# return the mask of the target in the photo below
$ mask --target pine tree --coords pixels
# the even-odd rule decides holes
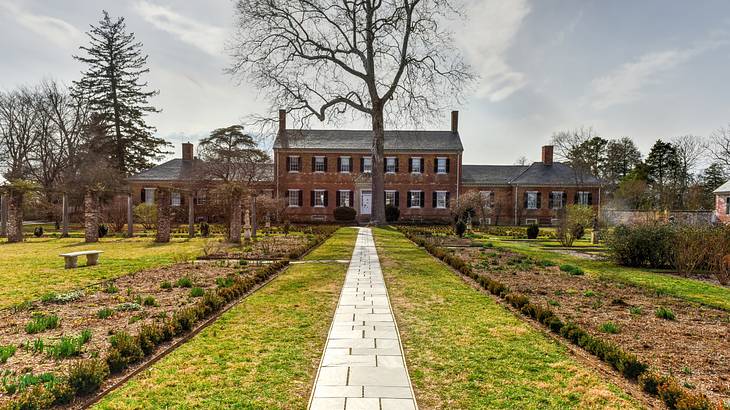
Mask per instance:
[[[646,159],[646,165],[648,169],[649,182],[657,195],[658,206],[662,209],[669,209],[675,207],[679,199],[677,195],[678,190],[676,184],[681,177],[681,166],[676,147],[670,143],[665,143],[661,139],[656,141]]]
[[[728,175],[722,164],[716,162],[711,164],[708,168],[706,168],[700,177],[700,181],[703,192],[703,208],[708,209],[713,209],[715,200],[714,191],[728,180]]]
[[[135,40],[134,33],[127,33],[124,18],[117,18],[114,22],[107,12],[103,10],[103,17],[98,26],[92,26],[87,34],[90,40],[89,46],[80,47],[87,55],[73,57],[89,66],[86,71],[82,72],[82,79],[74,83],[74,92],[88,100],[92,111],[102,118],[107,137],[108,156],[120,172],[128,175],[149,167],[153,161],[165,153],[166,141],[153,135],[156,130],[145,122],[145,115],[160,112],[147,101],[159,92],[154,90],[149,91],[147,82],[141,81],[141,76],[150,70],[146,67],[148,56],[141,53],[142,43]]]

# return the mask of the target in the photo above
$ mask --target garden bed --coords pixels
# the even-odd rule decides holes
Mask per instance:
[[[288,258],[293,250],[305,246],[310,239],[312,235],[297,233],[288,235],[280,234],[268,234],[251,241],[245,241],[239,246],[232,247],[226,246],[219,242],[214,242],[206,245],[204,249],[204,255],[198,258],[203,260],[208,259],[212,260],[219,259],[263,260],[278,260]]]
[[[458,255],[468,263],[477,274],[482,274],[507,285],[511,291],[526,295],[532,303],[548,307],[566,321],[578,324],[590,333],[616,343],[662,374],[674,375],[687,389],[703,392],[713,399],[730,400],[730,332],[730,313],[725,311],[687,302],[677,298],[611,281],[595,279],[581,275],[581,270],[574,270],[573,274],[560,270],[573,270],[570,266],[551,266],[549,261],[537,260],[503,249],[485,247],[460,250]],[[663,313],[664,318],[657,317],[661,309]]]

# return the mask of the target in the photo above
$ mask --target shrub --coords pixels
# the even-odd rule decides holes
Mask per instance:
[[[145,355],[149,355],[154,351],[156,347],[163,339],[163,333],[162,329],[158,326],[153,324],[141,326],[138,335],[139,345],[142,351]]]
[[[165,289],[168,290],[173,288],[172,283],[169,281],[163,281],[160,286],[161,286],[161,289]]]
[[[199,227],[201,235],[201,236],[206,238],[209,237],[210,233],[210,227],[208,223],[206,222],[201,222]]]
[[[560,270],[575,276],[579,276],[584,275],[584,271],[579,267],[572,265],[568,264],[564,264],[560,266]]]
[[[202,297],[204,294],[204,290],[200,287],[192,287],[190,291],[190,296],[193,297]]]
[[[102,319],[106,319],[114,315],[114,310],[110,308],[101,308],[97,313],[97,318]]]
[[[639,267],[646,266],[652,268],[663,268],[671,266],[675,230],[671,226],[664,224],[654,223],[630,226],[622,225],[615,228],[612,234],[608,236],[607,243],[610,253],[617,263],[626,266]]]
[[[357,214],[355,209],[351,207],[341,206],[335,208],[333,212],[334,217],[335,221],[344,222],[351,222],[355,220]]]
[[[143,225],[144,230],[151,230],[155,228],[157,219],[157,206],[154,204],[148,204],[144,202],[134,207],[134,215],[135,219]]]
[[[399,208],[393,205],[389,204],[385,206],[385,212],[386,220],[387,222],[392,223],[398,221],[400,217],[400,212]]]
[[[12,345],[8,345],[6,346],[0,345],[0,364],[2,364],[6,363],[8,359],[14,355],[16,351],[16,347]]]
[[[188,277],[179,278],[176,284],[177,287],[186,288],[190,288],[194,285],[193,284],[192,280]]]
[[[145,306],[151,307],[154,306],[158,306],[158,304],[156,300],[153,296],[146,296],[144,299],[142,304]]]
[[[30,322],[27,323],[25,329],[27,334],[33,334],[37,333],[42,332],[48,329],[54,329],[59,327],[60,323],[59,317],[55,315],[45,315],[41,314],[33,317]]]
[[[234,284],[235,280],[233,277],[228,276],[228,277],[223,278],[223,277],[216,278],[216,285],[220,288],[226,288],[230,287]]]
[[[43,227],[39,226],[34,229],[33,233],[35,237],[42,237],[44,233],[44,231]]]
[[[108,366],[111,373],[117,373],[122,371],[130,365],[140,360],[144,357],[144,354],[137,339],[125,332],[121,331],[114,334],[110,339],[111,347],[108,352],[107,361]]]
[[[107,236],[109,229],[107,225],[103,224],[99,224],[98,227],[98,236],[99,238],[103,238],[106,236]]]
[[[35,385],[30,388],[25,390],[6,407],[10,410],[32,410],[49,408],[54,404],[55,398],[51,392],[43,385]]]
[[[540,230],[538,225],[536,224],[532,224],[527,227],[527,231],[526,231],[528,240],[529,239],[536,239],[539,235]]]
[[[467,227],[465,223],[461,220],[460,220],[456,222],[455,227],[455,231],[456,235],[460,237],[460,238],[463,237],[467,229]]]
[[[610,321],[608,322],[603,323],[599,326],[599,330],[605,333],[607,333],[614,334],[619,333],[619,326]]]
[[[109,374],[109,367],[104,361],[97,359],[79,360],[68,368],[68,383],[75,392],[79,395],[86,395],[94,392],[98,390],[106,378]]]
[[[659,318],[667,320],[675,320],[676,318],[675,314],[674,313],[671,309],[664,307],[660,307],[656,310],[655,314],[657,318]]]

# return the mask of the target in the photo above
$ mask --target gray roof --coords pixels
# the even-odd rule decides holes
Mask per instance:
[[[131,181],[147,181],[151,182],[156,181],[189,181],[195,179],[195,169],[201,165],[204,161],[197,159],[193,160],[173,159],[162,164],[153,167],[128,178]],[[271,162],[270,164],[263,164],[260,168],[260,174],[256,180],[262,182],[273,181],[274,171],[274,166]]]
[[[462,183],[466,185],[508,185],[511,181],[522,173],[527,170],[528,166],[512,165],[462,165]]]
[[[462,183],[466,185],[532,185],[573,186],[577,185],[590,186],[600,186],[600,181],[590,175],[586,175],[575,171],[572,167],[566,164],[555,162],[551,165],[545,165],[541,162],[536,162],[529,166],[509,165],[462,165]]]
[[[728,181],[712,192],[714,193],[730,193],[730,181]]]
[[[286,130],[284,136],[278,135],[274,144],[274,149],[300,149],[323,150],[349,150],[358,151],[371,149],[373,133],[371,130]],[[463,147],[458,133],[447,131],[403,131],[394,130],[385,132],[384,150],[394,151],[463,151]]]

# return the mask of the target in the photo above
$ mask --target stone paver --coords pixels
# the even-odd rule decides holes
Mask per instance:
[[[310,401],[309,408],[313,410],[416,410],[417,406],[405,362],[399,335],[390,304],[371,230],[367,228],[360,228],[339,301],[330,330]]]

